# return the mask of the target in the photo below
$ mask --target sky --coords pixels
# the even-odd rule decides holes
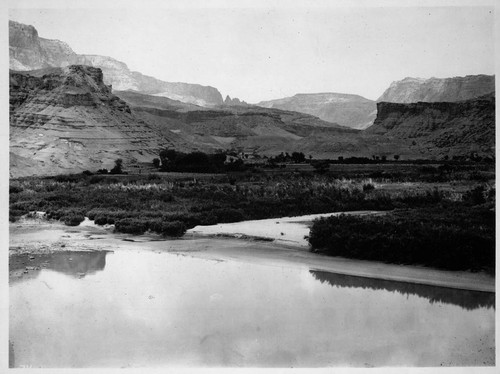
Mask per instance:
[[[181,7],[179,2],[168,2],[171,6],[156,7],[148,6],[126,6],[127,2],[99,2],[97,6],[68,7],[59,2],[45,8],[43,0],[37,2],[22,0],[11,4],[9,19],[35,26],[41,37],[66,41],[76,53],[106,55],[125,62],[130,69],[165,81],[195,83],[214,86],[225,96],[237,97],[251,103],[290,96],[299,93],[332,92],[357,94],[376,100],[392,82],[406,77],[441,78],[474,74],[495,74],[494,45],[494,14],[492,6],[456,7],[413,7],[411,2],[402,7],[388,6],[334,6],[327,2],[320,6],[306,6],[312,2],[271,2],[253,6],[244,1],[235,6],[228,2],[217,2],[208,7],[199,2],[188,2],[191,6]],[[418,4],[431,4],[422,0]]]

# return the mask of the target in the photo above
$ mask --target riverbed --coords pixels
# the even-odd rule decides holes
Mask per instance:
[[[118,235],[89,222],[74,228],[39,221],[11,224],[10,253],[10,360],[13,367],[205,367],[220,366],[241,367],[318,367],[341,366],[357,367],[404,366],[492,366],[495,361],[494,343],[495,313],[494,279],[482,274],[444,272],[427,269],[338,259],[315,255],[302,249],[260,240],[190,236],[179,240],[162,240],[158,237]]]

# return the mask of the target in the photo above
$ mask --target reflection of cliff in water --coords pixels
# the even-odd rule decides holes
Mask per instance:
[[[485,292],[465,290],[403,282],[353,276],[332,273],[321,271],[310,270],[311,275],[322,283],[327,283],[333,287],[350,288],[357,288],[379,290],[385,290],[391,292],[396,292],[405,295],[414,295],[426,298],[432,304],[438,302],[456,305],[468,310],[472,310],[482,307],[491,308],[495,308],[495,294],[490,292]]]
[[[22,277],[26,279],[33,278],[34,274],[38,275],[39,271],[44,269],[48,269],[63,273],[72,276],[80,278],[93,273],[104,270],[106,263],[106,259],[107,251],[73,251],[69,252],[58,252],[47,254],[22,254],[9,256],[9,272],[20,271],[28,269],[28,274]]]

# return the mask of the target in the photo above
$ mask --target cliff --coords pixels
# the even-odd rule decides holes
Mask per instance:
[[[382,136],[385,140],[408,146],[406,152],[424,157],[436,156],[468,156],[472,152],[487,156],[493,156],[495,152],[495,97],[494,92],[475,99],[457,102],[436,102],[432,103],[422,102],[406,104],[381,102],[377,104],[377,116],[372,127],[366,130],[364,134]]]
[[[256,105],[268,108],[274,108],[295,111],[316,116],[325,121],[339,124],[343,126],[358,129],[364,129],[370,126],[375,118],[376,112],[376,107],[375,102],[357,95],[334,93],[318,93],[314,94],[299,94],[286,98],[260,102]]]
[[[152,77],[146,76],[138,72],[130,71],[126,64],[110,57],[95,55],[78,55],[65,43],[58,40],[40,38],[36,29],[32,26],[12,21],[9,21],[9,45],[10,69],[18,71],[25,71],[51,67],[61,67],[74,64],[91,66],[100,68],[104,74],[104,82],[117,90],[133,90],[165,97],[184,102],[208,107],[221,105],[223,101],[220,92],[214,87],[178,82],[165,82]]]
[[[28,72],[10,72],[10,172],[12,177],[28,175],[45,175],[111,168],[117,158],[123,158],[125,167],[138,162],[151,162],[161,147],[174,144],[166,137],[162,138],[143,121],[135,117],[126,103],[111,93],[111,88],[104,83],[101,69],[87,66],[73,65],[61,68],[51,68]]]
[[[411,102],[452,102],[472,99],[489,93],[495,91],[495,77],[490,75],[469,75],[464,77],[444,78],[446,79],[435,78],[425,79],[408,77],[400,81],[393,82],[377,101],[382,102],[413,103]]]

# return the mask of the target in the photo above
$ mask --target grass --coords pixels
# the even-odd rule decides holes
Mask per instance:
[[[332,212],[337,211],[370,210],[418,209],[448,202],[469,206],[490,201],[494,198],[494,190],[488,182],[472,180],[471,174],[482,172],[485,176],[491,174],[491,166],[478,166],[473,169],[467,164],[461,169],[453,164],[453,170],[434,168],[428,173],[435,179],[448,181],[418,183],[412,182],[420,172],[420,165],[412,165],[405,169],[398,165],[397,175],[391,172],[379,177],[368,175],[381,172],[378,165],[365,165],[323,173],[257,170],[224,174],[164,173],[145,175],[94,175],[80,174],[41,178],[23,178],[10,181],[10,220],[15,221],[18,217],[31,211],[46,211],[49,218],[60,220],[69,225],[77,225],[86,216],[100,224],[114,224],[116,231],[136,234],[151,231],[170,236],[180,236],[188,229],[200,224],[205,225],[226,222]]]

